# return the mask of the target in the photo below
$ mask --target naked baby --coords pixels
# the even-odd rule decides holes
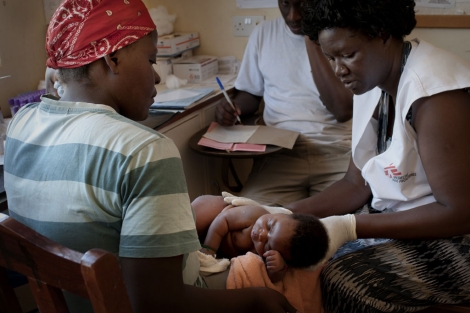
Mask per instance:
[[[202,247],[201,252],[222,257],[231,258],[251,252],[258,254],[264,259],[269,277],[273,283],[282,280],[288,267],[297,268],[305,268],[318,263],[324,258],[328,249],[328,236],[325,228],[318,218],[311,215],[301,214],[292,214],[287,210],[283,213],[270,213],[265,207],[257,205],[235,206],[227,206],[222,197],[214,196],[202,196],[193,201],[193,206],[196,216],[196,224]]]

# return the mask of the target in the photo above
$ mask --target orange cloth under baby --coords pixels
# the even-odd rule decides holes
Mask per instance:
[[[284,295],[297,310],[302,313],[323,313],[320,283],[320,277],[321,268],[315,271],[311,271],[289,268],[283,280],[274,284],[270,281],[262,258],[258,255],[249,252],[245,255],[236,257],[231,259],[231,266],[226,285],[226,289],[236,289],[250,287],[267,287],[276,290]]]

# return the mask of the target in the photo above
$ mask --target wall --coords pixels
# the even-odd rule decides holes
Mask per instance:
[[[182,32],[187,31],[199,31],[201,40],[201,47],[196,50],[196,54],[210,54],[218,57],[232,55],[241,60],[245,49],[248,37],[234,37],[232,30],[232,16],[245,15],[260,15],[265,16],[265,19],[272,19],[280,16],[279,8],[261,9],[237,9],[235,0],[163,0],[143,0],[149,8],[156,7],[161,4],[166,7],[169,13],[177,15],[175,26],[176,31]]]
[[[415,28],[411,34],[406,38],[408,39],[419,38],[429,42],[439,47],[447,50],[452,52],[469,61],[470,61],[470,29],[451,29],[419,28]]]
[[[45,64],[46,56],[44,45],[46,26],[43,7],[43,0],[0,0],[0,77],[12,74],[12,77],[0,80],[0,106],[5,116],[10,116],[7,100],[17,94],[37,88],[39,80],[44,79]],[[266,19],[273,19],[280,15],[278,8],[266,9],[237,9],[235,0],[143,0],[149,8],[164,5],[171,14],[177,14],[175,29],[179,31],[199,31],[201,38],[201,47],[195,51],[199,54],[210,54],[218,56],[232,55],[242,60],[248,37],[233,37],[231,18],[236,15],[264,15]],[[409,38],[420,37],[436,45],[449,50],[465,58],[470,61],[470,31],[466,29],[420,29],[413,30]]]
[[[264,15],[266,19],[272,19],[280,16],[278,8],[266,9],[240,9],[236,7],[236,0],[207,0],[203,1],[185,0],[143,0],[149,8],[161,5],[165,6],[168,10],[170,14],[177,14],[177,19],[175,25],[176,31],[199,31],[201,38],[201,47],[196,50],[196,54],[211,54],[217,56],[233,55],[241,61],[248,37],[234,37],[232,34],[232,26],[231,22],[232,16],[241,15]],[[417,28],[410,34],[409,39],[419,37],[440,47],[451,51],[470,61],[470,29],[431,29]],[[424,10],[420,8],[420,12],[428,14],[433,13],[431,9]]]
[[[46,25],[43,7],[43,0],[0,0],[0,56],[1,60],[0,73],[0,77],[10,75],[12,77],[0,80],[0,105],[4,116],[11,116],[7,100],[15,96],[20,93],[37,89],[38,84],[40,80],[44,79],[46,54],[44,46],[45,42]]]

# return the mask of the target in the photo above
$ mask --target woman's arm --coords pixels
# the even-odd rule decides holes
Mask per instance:
[[[273,312],[277,313],[296,312],[295,308],[290,305],[285,297],[276,291],[268,288],[249,288],[233,290],[213,290],[196,287],[184,284],[182,279],[183,255],[166,258],[121,258],[122,271],[133,309],[135,313],[162,312],[172,312],[176,313],[183,312],[205,313],[218,312],[233,313],[244,312]]]
[[[470,95],[460,90],[454,90],[418,100],[412,107],[413,112],[412,125],[415,129],[418,137],[417,141],[420,157],[436,202],[406,211],[388,214],[356,215],[356,229],[358,237],[367,238],[388,238],[401,239],[442,238],[470,233],[470,167],[468,163],[470,159]]]
[[[360,172],[353,162],[351,158],[348,170],[343,178],[333,184],[317,195],[287,205],[286,208],[296,213],[301,213],[312,214],[320,218],[335,215],[339,215],[351,213],[362,207],[370,200],[371,194],[370,187],[367,185]]]
[[[307,51],[313,79],[320,94],[320,98],[325,106],[334,116],[338,122],[346,122],[352,118],[353,108],[353,94],[349,89],[345,88],[343,84],[335,75],[327,59],[324,55],[320,47],[306,36],[305,39]]]

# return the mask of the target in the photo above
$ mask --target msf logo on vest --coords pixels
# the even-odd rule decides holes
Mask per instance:
[[[384,171],[385,175],[392,179],[394,182],[398,183],[402,183],[406,182],[409,178],[416,176],[416,173],[410,173],[403,175],[401,171],[400,171],[391,163],[390,165],[384,168]]]

